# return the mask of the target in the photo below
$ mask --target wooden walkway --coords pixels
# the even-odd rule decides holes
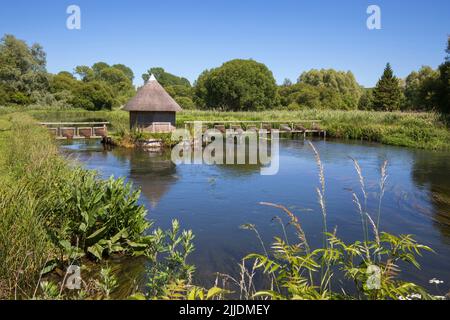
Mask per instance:
[[[39,124],[46,127],[49,131],[55,138],[59,140],[72,139],[101,139],[107,136],[107,126],[110,122],[43,122]]]
[[[185,126],[185,129],[188,129],[196,123],[201,123],[202,127],[202,131],[213,128],[218,130],[224,133],[228,130],[240,131],[243,130],[254,130],[258,132],[260,130],[265,130],[270,134],[272,130],[278,130],[279,133],[290,133],[294,135],[302,134],[305,139],[307,134],[317,134],[326,138],[326,130],[321,129],[319,125],[321,121],[319,120],[302,120],[293,122],[291,121],[278,121],[280,120],[273,121],[269,120],[265,121],[222,121],[218,120],[216,121],[188,121],[184,122]]]

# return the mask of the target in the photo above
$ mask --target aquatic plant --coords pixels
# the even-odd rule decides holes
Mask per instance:
[[[164,299],[168,297],[176,297],[176,293],[187,286],[191,285],[192,281],[192,276],[195,270],[194,266],[187,263],[188,255],[193,252],[194,248],[193,242],[194,236],[191,230],[183,230],[180,234],[180,225],[178,220],[172,220],[172,228],[164,232],[160,229],[156,229],[152,235],[155,244],[153,252],[148,255],[150,259],[150,265],[147,271],[148,278],[147,287],[148,289],[147,296],[152,299]]]
[[[318,188],[318,200],[322,211],[324,244],[322,248],[311,250],[307,244],[305,233],[298,218],[286,207],[278,204],[266,203],[260,203],[280,209],[286,213],[290,220],[289,224],[295,227],[298,238],[296,243],[288,243],[286,238],[276,237],[272,244],[270,256],[265,250],[263,254],[255,253],[247,255],[244,259],[254,261],[259,269],[271,279],[275,277],[280,285],[282,290],[263,290],[255,291],[251,298],[266,297],[273,299],[405,299],[413,295],[418,295],[421,299],[434,298],[421,287],[416,284],[399,280],[401,263],[412,264],[416,269],[420,267],[417,257],[424,251],[432,252],[431,248],[416,242],[411,235],[402,235],[396,236],[379,230],[381,207],[381,200],[384,193],[387,176],[387,162],[384,163],[381,170],[379,204],[379,210],[376,223],[367,210],[367,193],[361,168],[357,160],[353,159],[364,199],[364,205],[360,202],[359,197],[353,192],[353,199],[361,218],[364,240],[348,244],[344,243],[337,235],[337,229],[329,233],[326,228],[326,215],[324,191],[325,185],[323,166],[317,149],[311,144],[319,170],[320,189]],[[339,281],[332,281],[336,273],[343,274],[348,281],[354,284],[355,293],[346,292]]]

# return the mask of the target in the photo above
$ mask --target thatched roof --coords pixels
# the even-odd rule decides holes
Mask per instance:
[[[158,82],[155,77],[151,75],[150,79],[143,87],[139,89],[135,96],[125,105],[124,110],[131,111],[158,111],[177,112],[182,111],[181,107],[178,104],[165,90]]]

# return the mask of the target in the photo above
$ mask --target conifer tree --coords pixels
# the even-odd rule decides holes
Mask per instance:
[[[400,86],[400,83],[398,78],[394,76],[393,71],[390,64],[388,62],[382,76],[378,82],[373,92],[373,105],[374,109],[382,111],[390,111],[399,110],[402,100],[402,90]]]

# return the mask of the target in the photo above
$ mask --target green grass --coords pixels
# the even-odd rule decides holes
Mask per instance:
[[[185,121],[266,121],[270,120],[292,122],[300,122],[304,120],[321,120],[320,126],[327,131],[327,137],[364,140],[399,146],[436,150],[450,150],[450,131],[437,113],[415,113],[393,112],[321,110],[287,111],[283,110],[256,112],[228,112],[185,110],[177,115],[177,126],[182,127]],[[85,121],[106,120],[111,122],[113,131],[128,131],[128,113],[121,110],[92,112],[78,109],[58,110],[41,109],[33,110],[22,110],[39,121]]]
[[[57,267],[64,271],[70,263],[84,259],[98,261],[114,254],[143,254],[153,246],[144,232],[151,224],[145,219],[146,209],[137,203],[140,192],[132,190],[130,184],[125,184],[123,179],[115,179],[104,180],[98,179],[95,172],[79,168],[60,156],[56,144],[46,130],[38,125],[30,116],[22,113],[12,113],[1,116],[0,121],[0,287],[0,298],[34,298],[41,271],[49,272]]]

